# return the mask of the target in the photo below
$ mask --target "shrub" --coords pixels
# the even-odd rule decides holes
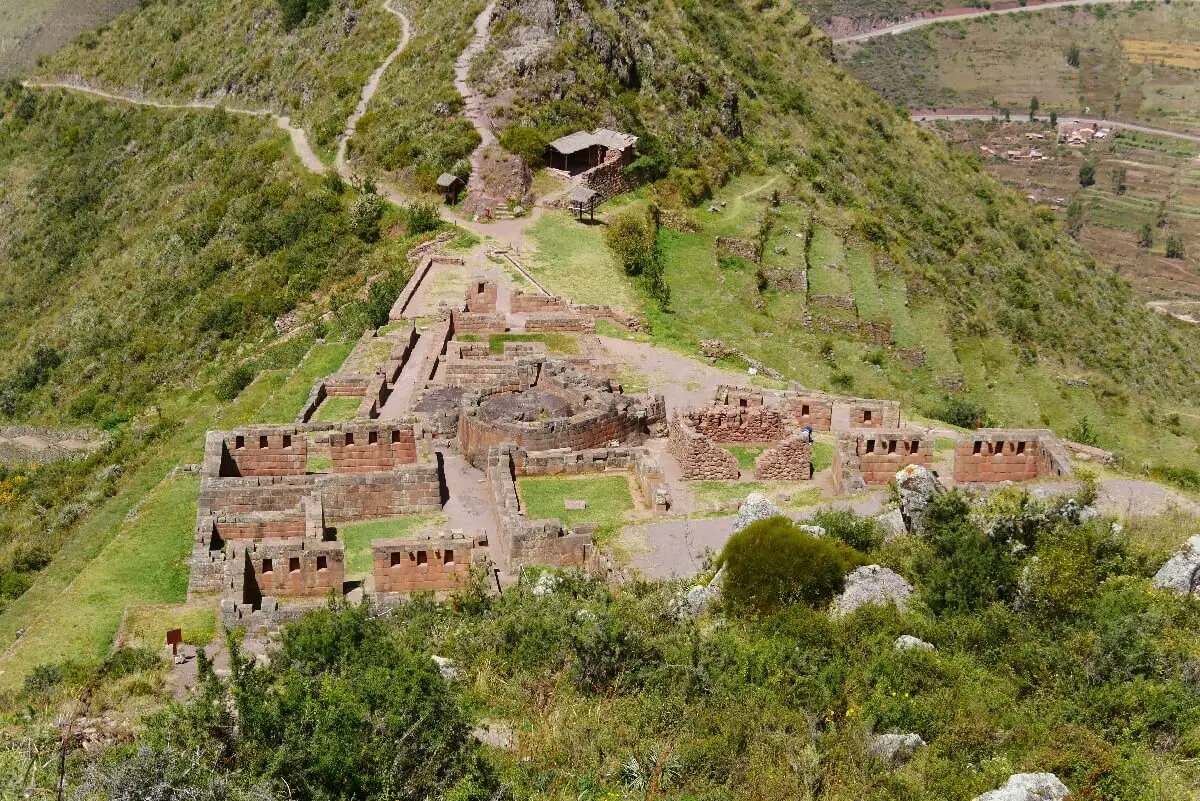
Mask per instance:
[[[217,399],[223,401],[231,401],[239,395],[253,380],[255,376],[254,370],[248,365],[238,365],[226,373],[218,380],[214,393]]]
[[[413,203],[405,209],[404,215],[406,226],[410,234],[417,235],[437,230],[441,225],[441,219],[436,206],[431,203]]]
[[[994,603],[1011,601],[1015,596],[1017,584],[1017,567],[1010,542],[990,536],[970,520],[968,503],[959,492],[951,492],[932,497],[923,519],[928,550],[917,559],[916,567],[921,579],[921,592],[927,605],[934,613],[953,612],[977,612]]]
[[[633,276],[641,275],[656,259],[656,232],[653,217],[646,209],[628,208],[615,215],[606,228],[605,235],[606,242],[628,275]]]
[[[1179,259],[1184,258],[1184,248],[1182,240],[1173,235],[1166,240],[1165,251],[1166,258]]]
[[[371,243],[379,239],[379,224],[383,214],[383,202],[378,194],[369,193],[359,196],[350,206],[349,213],[351,229],[358,238],[364,242]]]
[[[1192,468],[1184,468],[1162,465],[1150,467],[1148,473],[1157,480],[1172,484],[1183,489],[1193,491],[1200,491],[1200,472]]]
[[[1079,170],[1079,182],[1081,187],[1088,187],[1094,185],[1095,181],[1095,174],[1096,164],[1095,160],[1089,158],[1083,162]]]
[[[930,417],[964,428],[972,429],[989,425],[990,417],[985,406],[967,398],[959,396],[947,396],[944,405],[930,411]]]
[[[101,671],[106,678],[113,679],[119,679],[161,667],[163,662],[157,651],[147,648],[120,648],[111,654],[104,662]]]
[[[732,537],[726,544],[717,563],[726,567],[723,595],[734,610],[765,615],[792,603],[824,604],[842,589],[845,576],[855,567],[864,563],[862,555],[847,545],[831,538],[816,538],[802,531],[789,518],[778,516],[754,523]]]
[[[834,509],[824,509],[815,514],[812,519],[813,524],[823,527],[829,536],[833,537],[861,552],[868,552],[880,546],[883,541],[883,534],[879,530],[872,518],[860,516],[852,510]]]
[[[521,126],[513,126],[502,131],[499,137],[500,143],[504,149],[522,158],[531,168],[536,169],[545,165],[544,157],[546,149],[550,140],[548,136],[536,128]]]

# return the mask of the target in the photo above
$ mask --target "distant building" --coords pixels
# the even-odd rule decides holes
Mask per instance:
[[[453,205],[457,200],[458,194],[462,187],[463,183],[461,179],[457,176],[449,173],[442,173],[437,180],[437,185],[444,195],[445,201],[448,205]]]
[[[620,157],[623,162],[631,159],[637,140],[637,136],[603,128],[599,128],[591,132],[581,131],[572,133],[555,140],[548,145],[548,161],[551,167],[573,174],[579,173]]]

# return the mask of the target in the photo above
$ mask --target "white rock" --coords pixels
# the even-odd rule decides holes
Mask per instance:
[[[1181,595],[1191,594],[1196,587],[1197,581],[1197,571],[1200,567],[1200,534],[1190,538],[1181,549],[1166,562],[1154,576],[1153,587],[1166,589]]]
[[[733,528],[733,533],[740,532],[754,522],[783,514],[782,510],[774,504],[764,495],[758,492],[751,492],[740,506]]]
[[[931,644],[914,636],[905,634],[898,637],[894,642],[894,650],[911,650],[915,649],[929,651],[933,651],[937,649]]]
[[[447,681],[452,681],[458,678],[459,673],[455,662],[451,659],[435,655],[430,657],[437,667],[443,679]]]
[[[876,516],[874,520],[878,528],[883,534],[885,542],[890,542],[897,538],[907,534],[907,529],[902,512],[897,508],[886,513]]]
[[[826,529],[820,526],[802,524],[797,526],[798,529],[815,537],[819,538],[824,537],[827,533]]]
[[[908,762],[917,749],[926,747],[926,743],[919,735],[912,733],[907,734],[890,733],[873,735],[868,744],[867,751],[872,755],[894,764],[902,764]]]
[[[536,596],[542,596],[552,594],[556,589],[560,581],[558,574],[547,572],[540,573],[531,590],[531,593]]]
[[[855,569],[846,577],[844,590],[831,607],[832,613],[836,616],[843,616],[866,604],[885,605],[893,601],[902,612],[906,609],[907,602],[913,593],[913,587],[898,574],[890,569],[877,565],[869,565]]]
[[[1027,773],[1011,775],[1003,787],[980,795],[973,801],[1061,801],[1071,795],[1069,790],[1053,773]]]
[[[895,478],[900,500],[900,510],[910,532],[917,533],[921,531],[920,520],[932,497],[943,490],[936,477],[926,467],[919,465],[908,465],[896,473]]]

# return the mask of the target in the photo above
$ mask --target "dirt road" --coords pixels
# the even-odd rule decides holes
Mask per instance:
[[[906,21],[864,32],[836,36],[832,39],[838,43],[847,43],[864,41],[882,36],[902,33],[930,25],[992,15],[1002,15],[1084,5],[1114,4],[1131,2],[1131,0],[1053,0],[1049,2],[995,9],[954,9],[944,14],[928,16],[913,20]]]
[[[1109,119],[1083,116],[1068,116],[1060,115],[1056,118],[1060,124],[1076,125],[1081,124],[1097,124],[1102,127],[1116,128],[1154,135],[1180,139],[1200,144],[1200,135]],[[953,121],[971,121],[975,120],[986,121],[997,119],[1002,115],[992,110],[969,110],[957,109],[950,111],[919,109],[910,113],[914,122],[943,119]]]

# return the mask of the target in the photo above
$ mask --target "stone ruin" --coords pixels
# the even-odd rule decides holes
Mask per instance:
[[[836,395],[804,389],[793,383],[791,388],[784,391],[721,385],[714,392],[713,406],[737,406],[748,408],[767,406],[781,409],[800,427],[809,426],[815,431],[834,431],[849,428],[900,428],[900,403],[896,401]]]
[[[1067,451],[1049,429],[980,429],[960,439],[955,448],[953,478],[957,484],[982,484],[1006,481],[1023,481],[1048,477],[1071,477],[1073,471]]]
[[[909,465],[932,466],[936,442],[935,436],[925,429],[909,428],[888,429],[851,429],[838,432],[833,457],[833,484],[838,495],[859,493],[872,486],[887,485],[902,467]]]

